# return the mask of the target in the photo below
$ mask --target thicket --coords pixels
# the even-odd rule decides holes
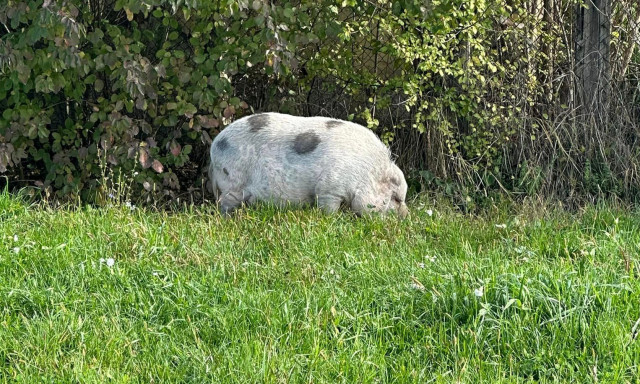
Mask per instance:
[[[6,0],[0,7],[0,171],[14,186],[32,185],[61,197],[79,197],[93,202],[125,184],[133,196],[149,200],[204,194],[208,149],[211,139],[232,120],[254,111],[275,111],[303,115],[321,115],[352,119],[371,127],[390,145],[415,188],[440,188],[464,204],[497,189],[522,194],[556,195],[563,198],[608,195],[631,199],[639,197],[640,111],[638,50],[640,7],[634,0],[614,1],[603,18],[607,29],[605,69],[599,76],[598,109],[586,104],[575,70],[580,37],[576,30],[581,0],[526,0],[280,1],[114,0],[24,1]]]

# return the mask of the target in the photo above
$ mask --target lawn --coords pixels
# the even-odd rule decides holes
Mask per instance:
[[[210,207],[187,207],[166,213],[124,205],[103,208],[69,207],[53,210],[0,192],[0,382],[82,382],[154,383],[179,382],[263,383],[337,383],[566,382],[637,383],[640,379],[640,281],[640,211],[599,206],[571,212],[534,204],[502,204],[475,215],[461,213],[445,203],[420,200],[411,203],[411,217],[404,221],[376,218],[358,219],[348,214],[329,216],[315,210],[274,210],[264,207],[242,211],[236,219],[224,220]]]

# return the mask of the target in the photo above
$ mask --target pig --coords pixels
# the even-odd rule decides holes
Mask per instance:
[[[228,217],[241,205],[250,205],[260,201],[280,207],[287,205],[314,205],[331,214],[343,207],[349,209],[357,215],[378,213],[382,215],[393,212],[404,219],[408,214],[406,202],[407,185],[403,172],[392,162],[390,151],[371,130],[355,123],[326,117],[302,117],[272,112],[255,114],[238,119],[229,125],[216,136],[211,145],[209,173],[212,188],[221,212]]]

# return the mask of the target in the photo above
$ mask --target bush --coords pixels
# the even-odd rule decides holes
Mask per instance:
[[[605,179],[610,193],[629,196],[638,187],[638,147],[635,143],[638,109],[636,67],[625,64],[616,66],[618,91],[610,118],[580,126],[584,121],[576,112],[570,34],[573,11],[580,0],[556,0],[548,2],[553,11],[544,10],[540,1],[511,0],[397,1],[324,0],[238,1],[119,0],[9,1],[0,7],[0,171],[16,183],[48,187],[59,196],[93,200],[113,189],[114,180],[131,180],[132,193],[144,199],[172,198],[202,189],[210,139],[230,121],[253,110],[348,118],[369,126],[393,146],[407,175],[431,174],[445,185],[460,184],[458,196],[464,201],[492,188],[525,193],[547,193],[560,190],[590,194],[603,191],[593,183]],[[612,15],[614,57],[633,58],[633,22],[639,6],[627,0],[616,3]]]
[[[294,33],[284,24],[279,24],[278,18],[290,23],[293,17],[291,5],[276,6],[257,1],[252,2],[222,1],[211,2],[181,1],[34,1],[26,2],[9,0],[0,10],[0,21],[6,30],[0,33],[0,111],[0,172],[5,172],[13,179],[52,188],[58,196],[80,195],[84,199],[94,199],[97,192],[110,188],[102,181],[126,174],[134,178],[134,191],[144,197],[175,196],[177,192],[195,186],[197,169],[206,157],[206,147],[219,129],[248,108],[248,104],[234,94],[232,78],[248,73],[269,78],[290,74],[291,57],[287,39]]]

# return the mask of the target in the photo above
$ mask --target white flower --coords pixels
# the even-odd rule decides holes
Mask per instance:
[[[20,248],[18,247],[14,247],[13,250],[13,252],[17,254],[18,252],[19,254]]]
[[[152,275],[154,276],[158,276],[159,274],[159,273],[154,271],[153,273],[152,271]]]
[[[436,257],[435,255],[433,256],[428,256],[426,257],[430,262],[434,262],[436,261]]]
[[[474,293],[476,297],[482,297],[484,293],[484,287],[482,286],[474,290]]]
[[[422,269],[426,268],[425,267],[425,264],[421,262],[422,263],[418,263],[418,267]]]
[[[131,211],[135,210],[136,207],[131,202],[127,201],[126,203],[125,201],[125,206],[129,208]]]
[[[136,176],[139,174],[137,171],[136,172],[135,171],[133,175]]]
[[[14,242],[18,242],[18,238],[19,239],[17,234],[14,234],[13,238]]]
[[[433,211],[430,209],[429,208],[426,212],[428,216],[432,216],[433,215]]]
[[[112,199],[116,198],[115,197],[113,193],[109,193],[108,197]]]
[[[105,259],[104,258],[100,258],[99,260],[100,264],[105,264],[109,267],[111,267],[115,264],[115,260],[113,258],[109,258]]]
[[[496,224],[495,226],[496,228],[505,229],[507,227],[506,224]]]
[[[416,289],[414,290],[424,291],[425,289],[426,288],[422,285],[414,282],[414,283],[411,284],[411,288]]]

